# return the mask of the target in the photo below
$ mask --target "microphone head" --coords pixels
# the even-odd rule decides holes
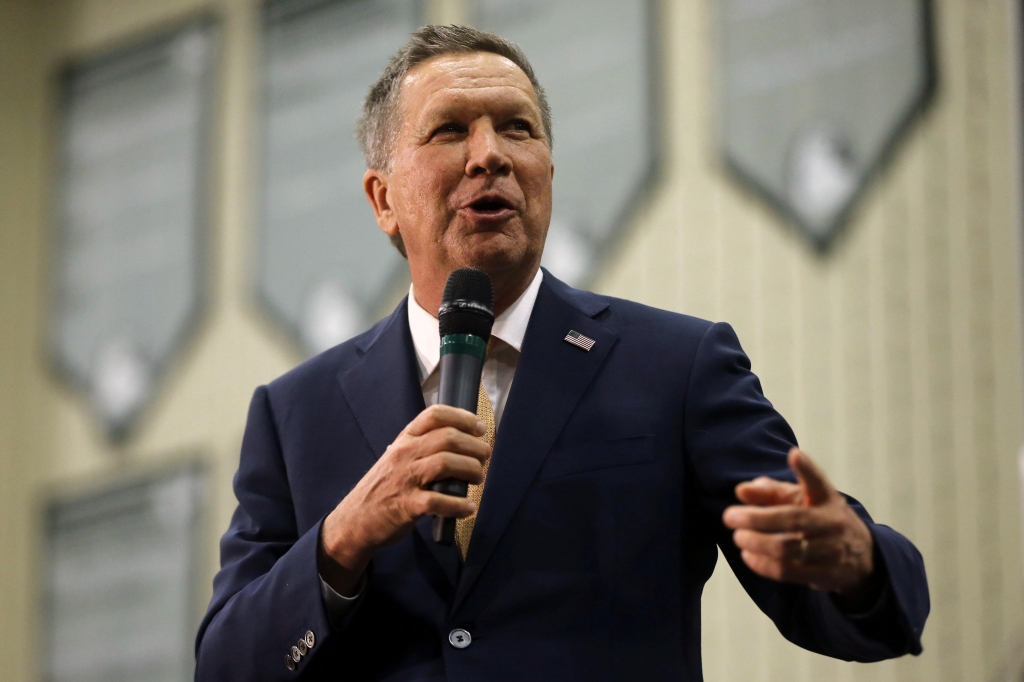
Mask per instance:
[[[488,274],[480,270],[472,268],[463,268],[452,272],[447,281],[438,315],[440,336],[444,337],[450,334],[470,334],[488,341],[494,320],[494,298],[492,281]]]

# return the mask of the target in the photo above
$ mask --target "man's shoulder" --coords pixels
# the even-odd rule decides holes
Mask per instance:
[[[286,400],[291,396],[312,394],[316,395],[325,390],[332,390],[339,385],[339,377],[360,361],[365,352],[382,333],[392,324],[400,320],[399,310],[375,324],[368,330],[310,358],[270,382],[268,388],[272,395]]]
[[[640,332],[645,334],[655,330],[660,334],[676,337],[680,335],[700,339],[714,326],[714,322],[689,315],[659,308],[627,299],[605,295],[571,287],[552,277],[550,281],[553,292],[567,302],[582,311],[593,315],[594,319],[622,333]]]
[[[665,332],[670,331],[698,337],[703,336],[715,323],[708,320],[686,314],[659,308],[627,299],[612,297],[603,297],[609,304],[608,323],[621,328],[640,327],[650,330],[653,326]]]

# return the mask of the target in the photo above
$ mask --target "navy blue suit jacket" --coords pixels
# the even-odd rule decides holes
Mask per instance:
[[[788,639],[807,649],[847,660],[871,661],[917,651],[929,604],[922,557],[908,540],[886,526],[874,524],[859,504],[854,508],[868,523],[890,580],[891,628],[876,633],[845,617],[826,594],[757,577],[743,564],[721,517],[739,482],[764,475],[792,481],[785,457],[796,441],[790,427],[768,402],[731,327],[572,289],[545,272],[495,444],[486,489],[465,563],[454,548],[432,542],[429,518],[421,518],[411,536],[374,554],[363,597],[341,622],[332,623],[322,601],[316,561],[320,522],[359,480],[404,427],[424,408],[405,304],[371,330],[314,358],[254,393],[234,485],[239,504],[221,543],[221,567],[197,640],[197,680],[655,680],[701,680],[700,606],[702,587],[713,571],[719,546],[748,593]],[[290,672],[284,656],[307,630],[315,633],[316,644]],[[596,340],[589,353],[562,340],[571,329]],[[470,631],[472,645],[456,650],[447,640],[454,627]]]

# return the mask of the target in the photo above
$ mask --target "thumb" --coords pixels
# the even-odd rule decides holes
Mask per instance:
[[[827,502],[832,496],[834,489],[822,470],[817,466],[809,456],[798,448],[793,447],[789,452],[788,461],[790,467],[796,475],[803,490],[805,502],[809,507]]]

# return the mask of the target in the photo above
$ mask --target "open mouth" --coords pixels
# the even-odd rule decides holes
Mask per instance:
[[[501,216],[507,211],[514,211],[514,206],[507,200],[499,196],[483,197],[472,202],[467,206],[475,213],[482,214],[486,216]]]

